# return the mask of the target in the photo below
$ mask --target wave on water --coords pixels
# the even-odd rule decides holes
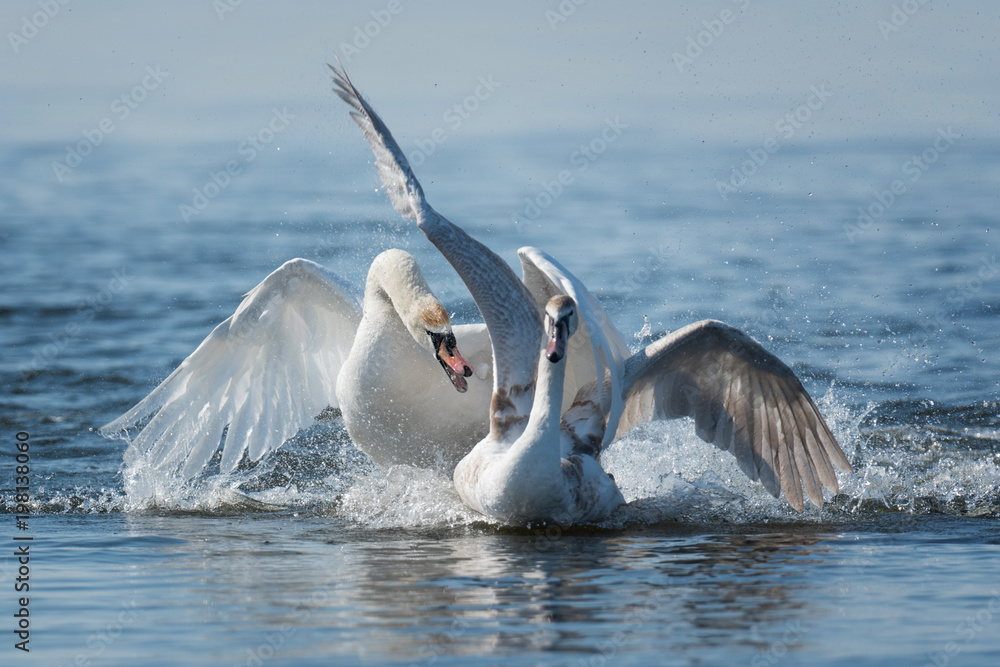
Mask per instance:
[[[698,523],[834,523],[864,520],[890,513],[1000,517],[1000,431],[997,427],[998,404],[988,403],[964,408],[967,426],[960,431],[933,424],[935,414],[957,412],[920,404],[892,407],[896,418],[883,426],[876,414],[889,412],[885,406],[854,410],[847,406],[832,387],[817,403],[855,468],[853,474],[839,473],[841,493],[829,495],[823,509],[807,504],[804,513],[795,512],[784,499],[776,499],[742,473],[731,456],[698,439],[689,420],[651,423],[612,444],[602,455],[602,464],[615,477],[628,503],[603,523],[608,528],[647,525],[676,521]],[[86,513],[158,511],[231,515],[292,509],[336,518],[371,529],[472,526],[484,523],[484,518],[464,506],[444,472],[403,466],[379,469],[351,444],[339,416],[331,416],[304,431],[262,461],[243,465],[231,475],[218,472],[218,459],[198,478],[187,481],[165,474],[139,457],[122,466],[120,488],[40,489],[34,504],[37,511]]]
[[[783,498],[775,499],[740,470],[733,458],[698,439],[690,421],[659,422],[640,428],[612,446],[601,456],[604,467],[614,474],[631,506],[630,521],[651,522],[673,519],[688,521],[719,520],[736,523],[785,521],[836,522],[868,518],[885,513],[938,514],[1000,517],[1000,432],[971,428],[962,433],[935,426],[879,426],[873,403],[862,410],[853,410],[837,400],[833,387],[817,403],[855,470],[851,473],[838,472],[840,492],[832,496],[828,491],[823,509],[807,504],[803,513],[795,512]]]

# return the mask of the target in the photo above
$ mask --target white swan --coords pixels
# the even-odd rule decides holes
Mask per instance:
[[[578,328],[576,303],[569,296],[553,296],[547,304],[545,311],[545,329],[548,341],[537,362],[537,375],[533,403],[529,419],[521,432],[511,429],[491,434],[477,445],[456,467],[453,477],[457,491],[466,504],[480,513],[510,523],[554,522],[565,525],[602,519],[625,501],[613,479],[601,467],[595,458],[599,452],[587,434],[576,432],[561,422],[562,405],[568,341]],[[602,432],[595,435],[599,444],[603,432],[603,414],[588,401],[588,412],[597,418],[593,424]],[[580,414],[583,404],[575,403],[569,412]]]
[[[401,250],[387,250],[374,259],[368,274],[362,310],[352,289],[321,265],[297,258],[282,265],[247,294],[233,315],[220,324],[177,369],[143,400],[119,418],[101,428],[106,435],[122,431],[156,413],[132,440],[125,457],[128,464],[142,458],[152,465],[190,478],[198,474],[218,449],[227,426],[220,467],[224,473],[235,469],[246,452],[250,460],[257,461],[311,423],[328,406],[341,409],[349,433],[357,446],[379,464],[406,463],[451,469],[486,432],[492,377],[489,337],[483,325],[452,326],[445,310],[431,292],[413,257]],[[456,349],[455,331],[471,351],[467,362]]]
[[[624,381],[627,411],[617,430],[621,434],[652,418],[693,415],[700,437],[732,452],[746,473],[777,496],[783,487],[792,506],[803,509],[800,477],[813,504],[822,505],[822,486],[838,489],[832,463],[847,470],[851,467],[792,371],[750,338],[720,322],[704,321],[683,329],[652,344],[626,362]],[[569,410],[562,412],[562,397],[568,341],[577,328],[576,304],[567,296],[555,296],[546,304],[545,325],[548,341],[538,362],[536,388],[530,416],[523,432],[487,436],[455,467],[454,480],[458,493],[470,508],[509,523],[553,522],[565,525],[602,519],[625,501],[611,476],[596,462],[606,431],[605,413],[596,397],[596,381],[581,389]]]
[[[582,283],[540,251],[526,247],[519,251],[526,281],[520,282],[502,259],[438,213],[429,204],[404,155],[383,121],[360,95],[344,71],[331,65],[336,93],[354,109],[352,116],[362,129],[376,157],[378,171],[394,208],[417,225],[453,266],[470,291],[488,327],[493,349],[494,381],[490,412],[490,432],[456,468],[454,483],[471,507],[501,520],[594,521],[612,508],[614,495],[606,492],[608,476],[595,464],[602,446],[642,422],[658,418],[693,417],[699,436],[734,455],[743,471],[777,497],[783,492],[793,508],[803,509],[802,484],[814,505],[823,505],[822,486],[839,491],[833,467],[850,472],[850,465],[811,398],[790,369],[745,334],[722,323],[709,320],[689,325],[654,343],[626,360],[616,342],[622,340]],[[595,363],[593,381],[580,389],[566,410],[565,389],[558,405],[562,414],[559,437],[572,444],[561,447],[561,466],[577,467],[566,453],[588,456],[591,463],[582,464],[587,473],[568,478],[551,470],[541,476],[557,488],[562,484],[601,489],[596,502],[523,501],[511,515],[504,503],[481,502],[483,498],[510,498],[526,487],[512,471],[524,471],[524,465],[483,463],[502,459],[505,450],[515,461],[533,447],[518,447],[534,440],[542,426],[551,434],[557,385],[565,375],[564,366],[553,370],[537,359],[543,340],[543,314],[525,284],[533,284],[542,263],[556,268],[560,279],[548,281],[549,298],[561,294],[573,297],[573,313],[563,314],[564,302],[546,304],[550,321],[578,325],[588,336]],[[546,394],[536,399],[536,373],[547,384]],[[530,424],[534,431],[521,441]]]

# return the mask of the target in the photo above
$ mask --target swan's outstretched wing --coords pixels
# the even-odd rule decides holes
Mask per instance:
[[[745,474],[764,485],[777,498],[783,490],[790,504],[798,510],[803,508],[802,485],[813,504],[822,506],[822,486],[839,491],[834,466],[846,472],[852,468],[810,396],[790,368],[747,335],[721,322],[706,320],[686,326],[652,344],[625,362],[625,411],[617,429],[619,437],[633,427],[653,419],[669,419],[684,416],[693,417],[699,437],[734,455]]]
[[[415,219],[419,227],[455,269],[472,295],[483,317],[492,341],[494,364],[494,395],[491,407],[491,428],[493,433],[511,428],[523,428],[530,412],[534,378],[542,332],[540,310],[524,285],[500,257],[439,214],[430,206],[402,151],[384,123],[356,89],[344,71],[330,65],[337,94],[354,109],[352,116],[363,131],[375,155],[377,168],[394,208],[408,219]]]
[[[567,356],[565,410],[574,399],[578,389],[599,377],[603,377],[611,381],[601,383],[602,394],[599,398],[599,403],[608,423],[604,444],[611,440],[624,407],[623,396],[624,363],[630,353],[624,338],[583,283],[547,253],[532,247],[522,247],[518,252],[523,271],[523,281],[539,305],[543,307],[552,296],[567,295],[575,300],[580,317],[580,326],[570,340],[571,353]]]
[[[405,219],[416,220],[419,208],[424,199],[422,188],[413,173],[403,153],[382,120],[356,89],[341,65],[341,69],[328,65],[333,73],[334,91],[341,99],[354,109],[351,116],[363,132],[375,155],[378,173],[393,206]]]
[[[218,450],[224,429],[228,426],[221,464],[222,471],[235,470],[245,450],[254,461],[280,446],[328,406],[337,407],[336,390],[337,373],[349,354],[361,317],[358,298],[339,278],[314,262],[298,258],[284,264],[246,295],[234,314],[216,327],[189,357],[145,399],[119,418],[101,428],[105,435],[122,431],[156,413],[149,422],[132,440],[126,456],[127,462],[144,456],[154,466],[178,470],[186,479],[195,476]]]

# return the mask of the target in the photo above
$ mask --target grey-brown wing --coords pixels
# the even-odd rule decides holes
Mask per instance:
[[[418,211],[424,199],[423,192],[404,155],[385,124],[374,110],[359,93],[343,69],[328,65],[333,73],[334,92],[353,109],[351,116],[362,130],[375,155],[378,173],[393,206],[405,219],[417,220]]]
[[[632,428],[653,419],[670,419],[684,416],[693,417],[699,437],[734,455],[742,470],[753,480],[758,480],[777,498],[783,490],[791,506],[803,510],[803,487],[811,502],[821,507],[823,486],[836,493],[839,489],[834,467],[851,472],[851,466],[816,406],[791,369],[749,336],[722,322],[707,320],[686,326],[657,341],[625,361],[625,410],[617,432],[619,437]]]
[[[493,348],[495,393],[491,408],[491,420],[496,432],[503,423],[523,428],[530,412],[535,373],[542,336],[541,312],[527,289],[508,264],[488,248],[434,210],[426,200],[422,189],[403,152],[385,124],[354,86],[343,69],[330,65],[335,85],[334,91],[353,109],[351,115],[362,130],[375,155],[378,171],[394,208],[408,219],[415,220],[422,231],[456,270],[475,301],[489,330]]]

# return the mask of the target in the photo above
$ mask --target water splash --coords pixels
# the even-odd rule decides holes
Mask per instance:
[[[483,520],[481,516],[470,510],[463,503],[455,490],[450,476],[438,471],[399,465],[383,470],[375,470],[358,480],[343,496],[337,514],[363,526],[380,529],[393,528],[438,527],[466,525]]]
[[[886,513],[935,514],[1000,517],[1000,440],[994,403],[954,408],[917,404],[850,407],[838,387],[832,385],[817,403],[854,467],[854,474],[839,473],[840,494],[827,494],[824,509],[808,505],[801,515],[745,476],[730,455],[698,439],[690,419],[646,424],[605,449],[601,464],[614,476],[628,502],[605,523],[607,527],[654,524],[666,521],[749,523],[794,522],[847,522],[865,520]],[[133,457],[119,471],[121,486],[55,488],[40,486],[31,507],[41,513],[87,513],[169,511],[223,514],[272,511],[287,508],[340,518],[371,529],[472,526],[485,520],[463,506],[446,472],[401,466],[381,470],[352,445],[339,417],[319,422],[258,463],[244,463],[235,473],[219,473],[217,459],[195,480],[182,480],[152,466],[141,457]],[[950,416],[960,412],[967,426],[958,431],[935,424],[943,410]],[[0,506],[7,511],[13,505],[5,495]]]
[[[643,324],[639,331],[634,333],[633,337],[637,343],[631,346],[631,352],[634,354],[638,352],[653,342],[653,332],[650,320],[647,315],[643,315]]]

